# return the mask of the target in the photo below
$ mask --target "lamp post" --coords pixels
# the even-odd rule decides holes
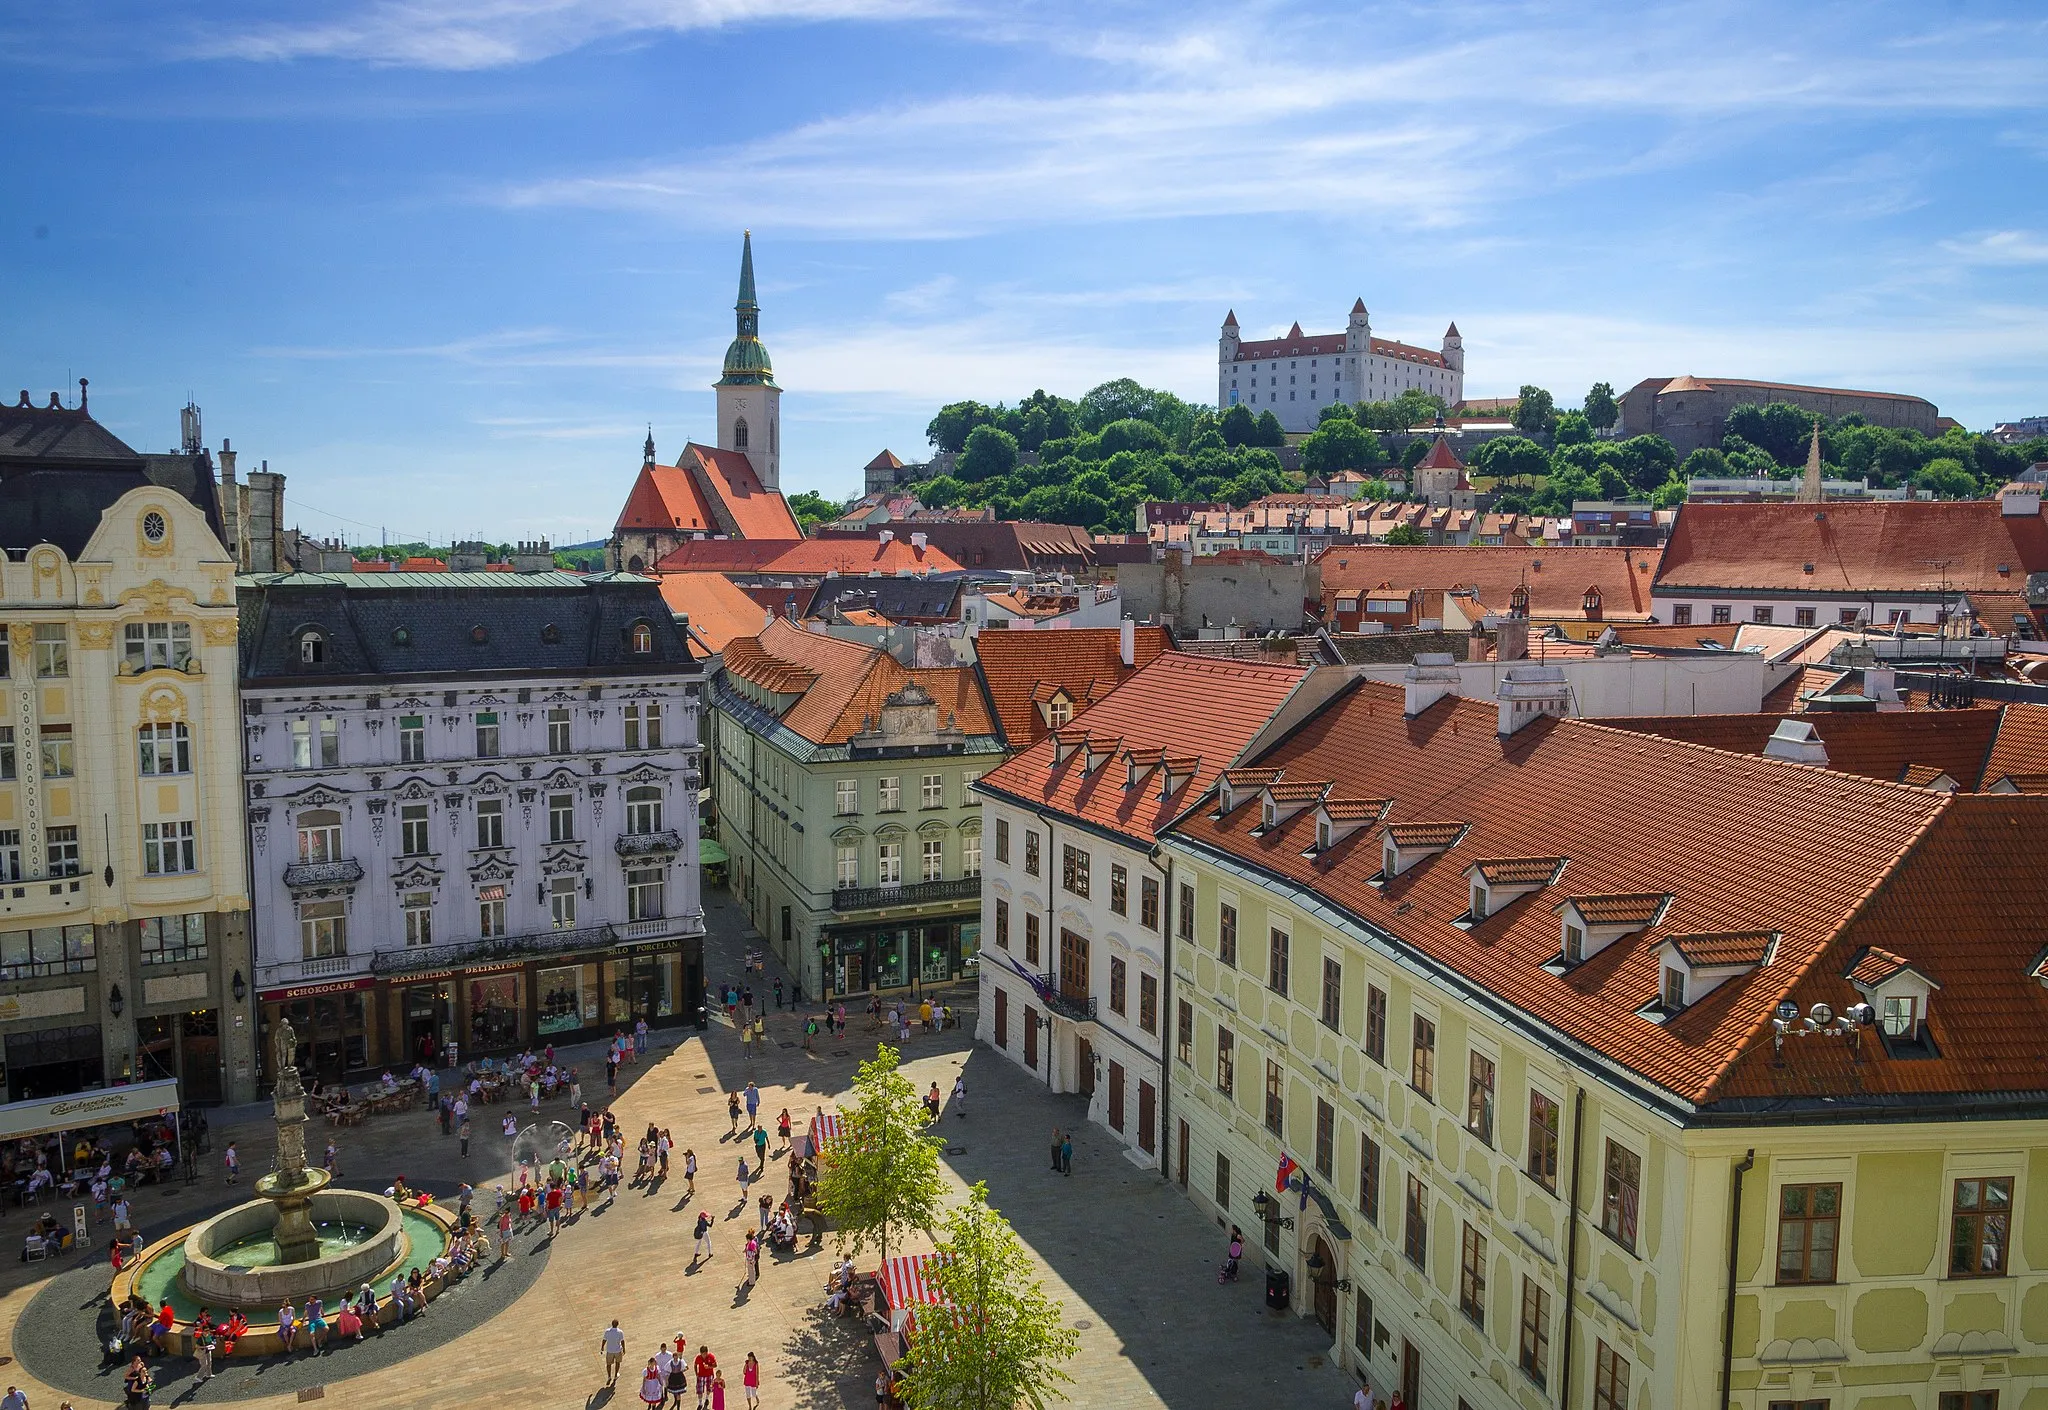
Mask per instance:
[[[1253,1196],[1252,1205],[1254,1212],[1261,1221],[1273,1224],[1280,1228],[1291,1230],[1295,1228],[1295,1221],[1293,1217],[1276,1216],[1272,1213],[1277,1207],[1277,1201],[1264,1190],[1260,1190]]]

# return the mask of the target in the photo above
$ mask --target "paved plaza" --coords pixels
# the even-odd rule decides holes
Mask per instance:
[[[160,1362],[158,1404],[297,1404],[312,1397],[357,1406],[633,1406],[634,1386],[604,1391],[598,1333],[615,1316],[628,1336],[628,1370],[677,1332],[711,1347],[729,1374],[729,1406],[740,1406],[737,1370],[750,1350],[764,1363],[764,1407],[871,1407],[878,1357],[856,1321],[823,1316],[822,1291],[832,1247],[764,1260],[760,1283],[744,1287],[740,1245],[746,1224],[723,1094],[755,1080],[766,1124],[786,1105],[796,1130],[843,1092],[878,1036],[854,1013],[847,1039],[804,1052],[797,1019],[769,1008],[767,1048],[750,1064],[722,1017],[705,1033],[657,1034],[655,1050],[623,1071],[617,1109],[629,1138],[654,1121],[701,1158],[695,1200],[685,1195],[679,1156],[665,1184],[621,1190],[616,1206],[582,1215],[547,1247],[522,1236],[515,1268],[494,1286],[471,1278],[416,1322],[363,1345],[284,1365],[236,1362],[205,1387],[191,1384],[189,1360]],[[1140,1170],[1086,1120],[1079,1098],[1052,1095],[1016,1066],[971,1045],[972,1020],[959,1032],[911,1040],[903,1070],[920,1091],[966,1072],[969,1117],[944,1119],[947,1177],[960,1189],[979,1179],[1042,1264],[1047,1284],[1082,1335],[1070,1395],[1076,1405],[1200,1410],[1235,1405],[1348,1406],[1352,1385],[1327,1363],[1328,1341],[1312,1321],[1266,1311],[1253,1264],[1238,1285],[1216,1283],[1224,1234],[1155,1173]],[[103,1256],[0,1267],[0,1384],[22,1385],[34,1410],[119,1401],[118,1378],[100,1379],[88,1303],[105,1285]],[[467,1162],[426,1112],[380,1117],[340,1133],[342,1183],[381,1188],[397,1174],[446,1196],[465,1178],[483,1190],[509,1172],[509,1146],[496,1132],[503,1106],[481,1111]],[[272,1143],[254,1123],[216,1131],[204,1180],[138,1194],[135,1218],[150,1239],[249,1196],[220,1183],[218,1153],[230,1136],[238,1140],[246,1173],[268,1169]],[[713,902],[706,968],[713,980],[737,975],[745,937],[737,911]],[[715,1259],[690,1272],[691,1228],[700,1207],[718,1217]],[[1054,1126],[1076,1130],[1073,1175],[1050,1172],[1047,1140]],[[587,1099],[603,1097],[603,1066],[592,1048],[580,1064]],[[1,1224],[17,1249],[24,1216],[12,1210]],[[753,1194],[787,1192],[779,1168]]]

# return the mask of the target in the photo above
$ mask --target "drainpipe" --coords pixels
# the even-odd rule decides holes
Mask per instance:
[[[1580,1193],[1581,1153],[1585,1089],[1577,1088],[1574,1095],[1570,1190],[1567,1229],[1568,1242],[1565,1277],[1559,1405],[1568,1407],[1573,1403],[1571,1378],[1574,1346],[1574,1314]]]
[[[1170,1120],[1171,1064],[1167,1034],[1174,1031],[1173,984],[1173,864],[1170,857],[1161,869],[1163,873],[1160,912],[1163,970],[1161,978],[1161,1007],[1158,1030],[1160,1071],[1159,1098],[1159,1168],[1163,1178],[1172,1179],[1167,1156],[1168,1134],[1172,1129]],[[1155,842],[1150,859],[1158,867],[1159,848]]]
[[[1059,984],[1058,941],[1056,924],[1057,906],[1055,840],[1054,822],[1046,816],[1047,844],[1044,860],[1047,901],[1045,926],[1041,939],[1047,971],[1052,977],[1051,988],[1056,990]],[[1046,1007],[1046,1080],[1049,1092],[1057,1092],[1054,1072],[1057,1015],[1048,1000]]]
[[[1745,1176],[1755,1165],[1755,1153],[1752,1147],[1733,1168],[1728,1241],[1728,1281],[1723,1323],[1722,1384],[1722,1407],[1726,1410],[1732,1405],[1732,1386],[1733,1337],[1738,1273],[1738,1251],[1741,1201]]]

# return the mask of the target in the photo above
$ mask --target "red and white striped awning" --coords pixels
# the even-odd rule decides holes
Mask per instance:
[[[833,1142],[843,1134],[842,1119],[836,1111],[821,1109],[812,1118],[809,1130],[810,1154],[815,1157],[824,1154]]]
[[[894,1257],[884,1260],[876,1277],[887,1307],[892,1330],[901,1332],[917,1305],[946,1305],[947,1299],[927,1275],[936,1265],[938,1255],[932,1252]]]

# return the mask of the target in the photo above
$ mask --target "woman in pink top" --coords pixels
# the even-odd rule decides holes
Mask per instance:
[[[743,1388],[748,1410],[755,1410],[758,1404],[761,1375],[760,1368],[756,1355],[750,1352],[747,1357],[743,1369]]]

